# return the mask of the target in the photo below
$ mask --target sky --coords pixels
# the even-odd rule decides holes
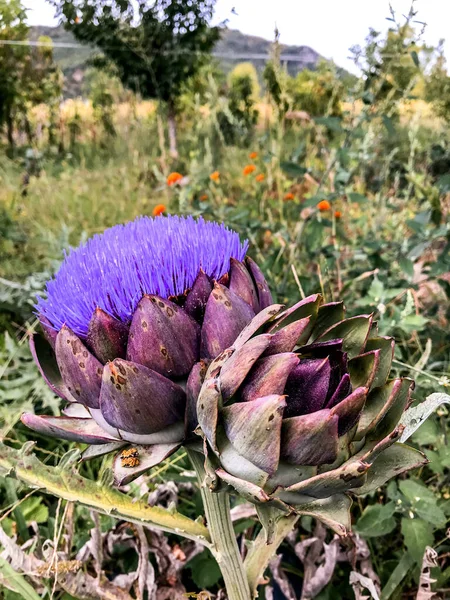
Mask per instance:
[[[363,44],[370,27],[383,32],[392,24],[385,19],[390,16],[389,6],[390,2],[400,21],[402,14],[407,14],[412,0],[312,0],[217,0],[215,21],[220,22],[228,18],[228,27],[239,30],[244,33],[273,40],[275,24],[281,33],[280,41],[285,44],[308,45],[326,58],[334,60],[336,64],[354,72],[355,68],[350,58],[349,48],[356,44]],[[445,55],[450,58],[450,0],[415,0],[415,8],[418,12],[416,19],[427,24],[422,40],[431,45],[437,45],[440,39],[449,37],[444,45]],[[53,17],[54,9],[44,0],[23,0],[23,4],[29,9],[29,24],[34,25],[56,25],[57,21]]]

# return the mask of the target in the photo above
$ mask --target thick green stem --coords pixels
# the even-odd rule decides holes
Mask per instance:
[[[275,531],[271,541],[268,545],[265,541],[266,535],[263,529],[260,532],[252,544],[244,563],[248,580],[253,597],[257,598],[257,588],[271,559],[275,554],[279,546],[288,533],[293,529],[299,517],[298,515],[291,515],[279,519],[275,527]]]
[[[209,531],[212,541],[211,550],[219,565],[224,579],[227,593],[229,600],[251,600],[252,596],[231,520],[230,510],[229,495],[222,492],[212,493],[205,483],[204,456],[191,449],[186,450],[197,473]]]
[[[151,507],[146,503],[132,498],[114,489],[108,485],[102,485],[83,477],[74,471],[72,466],[60,467],[51,467],[40,462],[37,457],[26,450],[17,450],[0,443],[0,474],[12,476],[31,487],[38,488],[55,496],[84,505],[101,513],[182,536],[196,541],[210,547],[210,538],[208,530],[202,524],[192,520],[179,513],[171,511],[158,507]]]

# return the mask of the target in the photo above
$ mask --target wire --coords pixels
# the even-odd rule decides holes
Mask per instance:
[[[0,45],[41,47],[52,48],[70,48],[75,49],[88,48],[88,46],[72,43],[45,42],[22,40],[0,40]],[[242,59],[253,60],[267,60],[271,58],[270,54],[260,53],[254,53],[240,54],[221,52],[212,52],[213,57],[234,60]],[[286,61],[291,62],[304,62],[305,59],[297,55],[290,54],[280,55],[280,62]],[[185,50],[180,49],[178,52],[177,50],[171,51],[152,51],[152,54],[160,54],[164,55],[179,54],[186,54]],[[189,51],[188,54],[205,54],[203,51]],[[128,51],[132,52],[132,48],[128,48]]]

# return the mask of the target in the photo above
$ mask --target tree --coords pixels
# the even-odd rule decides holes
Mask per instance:
[[[57,16],[61,17],[66,29],[70,30],[80,42],[94,45],[102,51],[104,60],[113,63],[124,86],[148,98],[155,98],[166,104],[171,155],[177,156],[176,127],[177,100],[183,91],[185,82],[196,74],[219,38],[221,28],[209,26],[216,0],[107,0],[47,0],[57,8]],[[97,66],[101,65],[102,59],[96,61]]]
[[[447,72],[446,61],[442,49],[442,43],[440,43],[438,50],[438,55],[435,63],[426,79],[426,100],[432,103],[438,116],[450,123],[450,77]]]
[[[6,124],[8,141],[11,150],[14,145],[13,133],[14,113],[15,104],[20,94],[20,84],[22,71],[25,64],[29,49],[23,46],[8,45],[0,43],[0,128]],[[20,0],[0,0],[0,39],[9,42],[21,41],[28,36],[28,28],[26,24],[26,11],[21,4]]]
[[[50,38],[39,38],[39,46],[33,47],[14,43],[23,41],[27,39],[29,31],[26,21],[26,11],[19,0],[0,0],[0,128],[6,124],[8,141],[11,152],[14,147],[13,131],[15,118],[21,117],[25,125],[25,129],[29,138],[32,136],[27,114],[29,106],[41,103],[49,103],[51,111],[54,101],[59,99],[62,89],[62,74],[53,61],[53,52]],[[13,44],[2,44],[2,40]]]

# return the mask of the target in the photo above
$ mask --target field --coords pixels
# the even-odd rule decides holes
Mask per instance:
[[[348,97],[336,115],[286,117],[269,97],[260,98],[258,121],[231,141],[220,127],[219,103],[212,88],[208,102],[190,96],[178,120],[178,158],[170,157],[165,131],[166,121],[156,102],[132,101],[114,105],[107,121],[88,102],[69,101],[61,108],[57,144],[50,144],[46,133],[47,107],[34,107],[29,117],[36,135],[30,147],[18,136],[15,156],[10,158],[2,151],[0,167],[0,438],[16,449],[31,440],[38,440],[33,450],[45,465],[70,465],[74,443],[53,440],[30,432],[19,421],[24,410],[59,413],[60,404],[41,379],[28,350],[28,337],[38,325],[33,310],[35,296],[59,266],[65,251],[110,226],[152,213],[162,204],[165,214],[188,214],[226,223],[250,242],[250,254],[264,270],[277,301],[288,305],[319,291],[327,302],[344,300],[349,315],[374,313],[381,336],[395,336],[394,374],[415,378],[414,401],[421,402],[432,392],[447,393],[450,385],[450,144],[448,123],[436,116],[430,103],[405,97],[369,104]],[[303,517],[270,566],[274,596],[261,587],[260,598],[299,598],[302,581],[310,586],[301,599],[363,598],[364,577],[374,582],[364,593],[383,599],[450,597],[450,542],[447,528],[450,515],[450,449],[448,437],[449,410],[443,404],[413,436],[412,443],[426,454],[429,464],[395,480],[353,503],[352,514],[356,538],[341,541],[309,517]],[[81,503],[55,499],[12,478],[0,478],[0,583],[5,600],[47,598],[141,598],[144,576],[149,598],[181,598],[207,590],[215,597],[222,584],[214,559],[194,543],[154,531],[143,541],[142,527],[99,513]],[[163,506],[175,505],[188,517],[198,514],[201,499],[185,454],[182,449],[145,477],[123,488],[127,495]],[[254,515],[237,506],[235,527],[242,543],[253,538],[258,528]],[[84,477],[107,483],[109,458],[99,458],[76,467]],[[139,561],[145,543],[153,556],[144,575]],[[184,176],[173,186],[166,181],[173,171]],[[307,550],[312,536],[316,537],[315,554]]]

